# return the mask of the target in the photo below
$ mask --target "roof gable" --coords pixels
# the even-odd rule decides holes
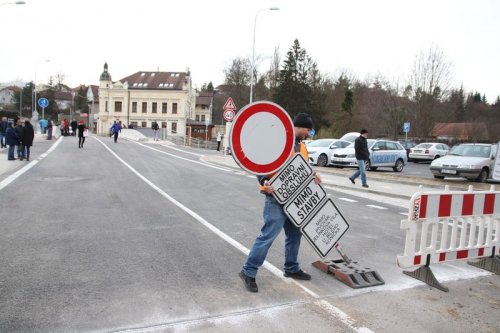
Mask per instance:
[[[129,89],[145,89],[152,90],[156,89],[175,90],[182,90],[185,83],[187,83],[188,78],[189,74],[182,72],[152,72],[140,71],[133,74],[118,81],[125,83],[127,81]]]

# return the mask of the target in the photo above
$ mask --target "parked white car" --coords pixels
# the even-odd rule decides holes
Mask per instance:
[[[351,142],[343,140],[337,139],[319,139],[311,142],[306,145],[307,150],[309,155],[309,163],[315,165],[323,167],[328,166],[331,162],[332,155],[337,149],[344,148],[351,144]]]
[[[380,140],[368,139],[367,143],[370,154],[370,158],[366,163],[366,170],[375,170],[379,167],[392,167],[395,172],[401,172],[407,162],[407,156],[405,148],[398,142],[387,140]],[[337,150],[332,158],[332,165],[339,167],[357,167],[357,162],[355,156],[354,142],[346,148]]]
[[[409,160],[410,160],[416,163],[420,161],[431,161],[437,158],[444,156],[448,153],[450,149],[448,145],[440,143],[421,143],[410,149],[409,156]]]
[[[430,169],[435,178],[442,179],[446,177],[464,177],[470,180],[474,180],[480,182],[484,182],[492,175],[498,145],[484,144],[464,143],[453,147],[446,156],[434,160],[430,165]]]

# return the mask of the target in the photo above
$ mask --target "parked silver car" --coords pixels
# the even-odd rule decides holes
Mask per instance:
[[[347,147],[351,142],[338,139],[318,139],[320,140],[315,140],[306,145],[309,157],[310,164],[317,165],[323,167],[328,166],[331,162],[332,154],[338,149]]]
[[[368,139],[367,143],[370,154],[370,158],[366,163],[366,170],[375,170],[379,167],[392,167],[394,171],[401,172],[407,162],[407,156],[405,148],[398,142],[387,140],[380,140]],[[337,150],[333,155],[332,160],[332,165],[339,167],[348,167],[346,166],[357,167],[357,162],[355,157],[354,142],[346,148]]]
[[[444,156],[448,153],[450,149],[448,145],[439,143],[426,142],[428,143],[421,143],[410,149],[409,156],[409,160],[410,160],[416,163],[420,161],[431,161],[437,158]]]
[[[495,160],[497,149],[497,145],[487,144],[464,143],[453,147],[446,156],[438,158],[431,163],[430,169],[435,178],[442,179],[446,177],[464,177],[470,180],[474,180],[480,182],[484,182],[491,176]]]

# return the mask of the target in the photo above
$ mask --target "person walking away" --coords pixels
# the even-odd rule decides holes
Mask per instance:
[[[23,154],[23,144],[22,140],[23,136],[23,128],[22,121],[18,118],[16,118],[16,125],[14,129],[15,129],[18,140],[17,145],[17,158],[21,161],[22,161],[24,157]]]
[[[47,122],[46,126],[47,134],[47,140],[52,140],[52,136],[53,126],[52,120],[48,119]]]
[[[0,123],[0,148],[6,148],[7,146],[5,142],[5,138],[6,132],[8,125],[7,117],[2,117],[2,119]]]
[[[86,128],[83,120],[80,120],[78,126],[77,125],[78,132],[79,144],[79,148],[83,148],[83,143],[84,145],[85,139],[84,132]]]
[[[34,138],[34,129],[30,121],[29,120],[25,120],[25,124],[23,130],[22,136],[22,140],[23,148],[22,146],[23,154],[23,155],[26,159],[26,161],[29,161],[30,155],[30,147],[32,146]]]
[[[8,150],[7,157],[8,155],[8,160],[16,160],[18,159],[14,157],[15,146],[17,145],[18,140],[17,135],[12,123],[8,122],[5,139],[6,139],[6,145],[8,145]]]
[[[76,120],[74,119],[73,119],[70,124],[70,126],[72,130],[72,136],[76,136],[76,132],[78,124]]]
[[[111,130],[113,134],[114,138],[114,142],[117,143],[118,133],[121,132],[121,128],[120,124],[116,121],[115,121],[111,128]]]
[[[348,179],[355,185],[355,179],[360,176],[363,187],[367,188],[369,187],[367,183],[366,176],[366,163],[369,159],[369,152],[367,142],[368,132],[366,129],[362,129],[359,137],[355,139],[355,156],[358,166],[358,170]]]
[[[239,274],[240,278],[244,281],[245,286],[248,291],[257,292],[258,288],[256,281],[256,277],[259,267],[263,265],[270,247],[283,228],[285,232],[285,253],[284,276],[287,277],[300,280],[310,280],[311,276],[302,270],[298,261],[298,256],[302,234],[299,228],[294,225],[292,221],[288,218],[283,209],[283,205],[279,203],[272,194],[274,190],[269,181],[273,175],[257,176],[260,185],[259,189],[265,196],[265,201],[263,213],[264,224],[258,237],[257,237]],[[311,117],[306,113],[300,113],[293,119],[295,136],[294,154],[299,153],[308,161],[308,154],[305,145],[302,140],[308,136],[310,131],[313,127],[313,123]],[[321,179],[320,175],[314,172],[315,182],[317,184],[321,183]]]
[[[217,151],[220,151],[220,147],[222,138],[222,134],[219,132],[218,131],[217,138]]]
[[[157,122],[155,120],[152,125],[152,128],[154,132],[154,141],[158,141],[158,134],[159,126]]]

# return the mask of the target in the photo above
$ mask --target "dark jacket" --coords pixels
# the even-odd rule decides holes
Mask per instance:
[[[6,121],[0,121],[0,133],[1,133],[5,134],[7,129],[8,122]]]
[[[355,139],[355,147],[354,145],[355,151],[355,156],[357,160],[369,160],[369,153],[367,143],[367,139],[361,135],[359,137]]]
[[[18,143],[18,138],[16,132],[13,127],[8,127],[5,134],[5,141],[6,145],[13,146],[17,145]]]
[[[17,135],[18,141],[18,143],[19,145],[22,141],[24,129],[22,125],[16,125],[15,127],[15,131]]]
[[[29,125],[25,125],[22,135],[22,141],[24,146],[32,146],[34,137],[34,129],[32,125],[30,123]]]
[[[80,124],[77,126],[78,130],[78,137],[82,137],[84,136],[83,133],[85,129],[85,125],[84,124]]]

